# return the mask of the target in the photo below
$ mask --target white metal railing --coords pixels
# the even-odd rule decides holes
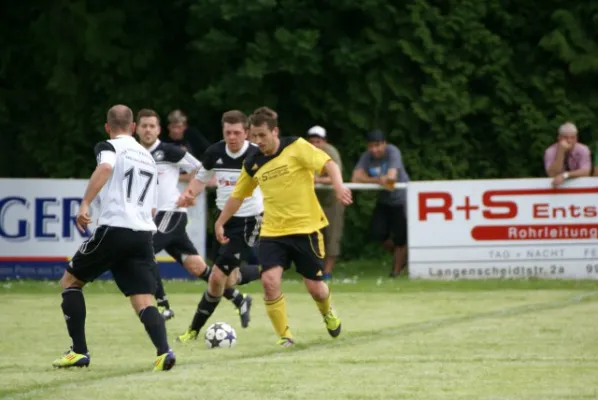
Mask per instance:
[[[347,182],[345,184],[348,188],[358,190],[387,190],[379,184],[369,183],[351,183]],[[327,184],[316,184],[316,189],[332,189],[332,186]],[[407,183],[395,183],[395,189],[406,189],[408,185]]]
[[[354,183],[346,182],[345,184],[348,188],[356,190],[372,190],[374,191],[385,190],[387,189],[378,184],[370,183]],[[316,189],[332,189],[332,185],[326,184],[315,184]],[[408,187],[408,183],[395,183],[395,189],[405,189]],[[214,186],[207,186],[207,190],[214,190],[217,188]]]

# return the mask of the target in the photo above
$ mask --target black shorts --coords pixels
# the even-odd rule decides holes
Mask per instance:
[[[156,274],[157,266],[154,255],[152,243],[153,232],[147,231],[135,231],[127,228],[100,226],[94,232],[91,238],[84,242],[74,256],[67,267],[67,271],[80,281],[91,282],[107,271],[111,271],[115,282],[125,296],[141,294],[154,294],[156,290]]]
[[[257,249],[258,248],[257,244],[255,245],[249,249],[249,251],[247,255],[244,259],[249,265],[259,265],[259,261]]]
[[[371,220],[371,232],[372,240],[379,242],[383,242],[391,238],[396,246],[404,246],[407,242],[407,222],[403,205],[396,205],[396,206],[377,203],[373,212]]]
[[[325,255],[324,237],[322,232],[318,231],[310,234],[302,234],[277,237],[262,237],[259,242],[258,249],[258,254],[262,272],[277,266],[281,266],[286,270],[290,268],[291,263],[295,264],[296,271],[304,277],[311,280],[323,280],[324,259]]]
[[[154,247],[154,253],[156,254],[164,250],[180,264],[183,265],[183,258],[186,256],[199,254],[197,250],[191,241],[186,231],[186,226],[188,221],[187,212],[165,211],[159,211],[155,218],[155,223],[158,229],[153,239]]]
[[[224,226],[224,234],[229,239],[228,243],[223,245],[216,241],[214,248],[214,264],[227,275],[240,265],[241,260],[248,258],[250,256],[251,248],[257,243],[261,226],[262,215],[247,217],[232,217]]]

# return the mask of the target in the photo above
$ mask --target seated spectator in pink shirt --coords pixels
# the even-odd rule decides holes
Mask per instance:
[[[544,156],[544,164],[547,175],[554,178],[552,183],[555,187],[561,184],[566,180],[572,178],[590,176],[592,163],[589,148],[585,145],[578,142],[578,131],[576,127],[573,123],[568,122],[560,126],[558,133],[558,141],[546,149]]]

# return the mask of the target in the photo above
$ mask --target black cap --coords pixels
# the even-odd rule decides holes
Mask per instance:
[[[376,142],[385,141],[385,135],[382,131],[377,129],[372,131],[367,134],[367,141],[370,142]]]

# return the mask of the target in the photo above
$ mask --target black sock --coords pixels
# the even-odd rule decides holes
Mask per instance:
[[[238,290],[235,288],[226,288],[224,292],[224,297],[229,300],[231,300],[236,307],[239,308],[243,300],[243,294]]]
[[[62,294],[63,301],[61,305],[66,322],[68,332],[73,344],[72,349],[75,353],[82,354],[86,354],[88,351],[86,342],[85,331],[86,307],[84,297],[81,288],[76,288],[72,287],[64,290]]]
[[[139,317],[155,347],[156,347],[158,356],[169,351],[169,346],[167,340],[167,335],[165,321],[159,312],[157,308],[153,306],[149,306],[139,312]]]
[[[165,292],[161,278],[158,273],[157,277],[157,289],[155,295],[155,297],[157,301],[158,306],[163,307],[167,308],[165,309],[170,309],[168,298]]]
[[[211,274],[212,269],[213,268],[207,265],[206,264],[206,268],[202,274],[202,275],[199,276],[199,278],[207,282],[208,282],[210,274]]]
[[[221,298],[220,296],[216,297],[209,294],[207,290],[203,294],[201,301],[199,303],[191,325],[192,330],[198,331],[202,328],[213,313],[219,303]]]
[[[247,264],[249,265],[244,265],[240,266],[239,271],[239,278],[238,285],[243,285],[256,280],[260,279],[261,275],[260,269],[259,265],[251,265]]]

